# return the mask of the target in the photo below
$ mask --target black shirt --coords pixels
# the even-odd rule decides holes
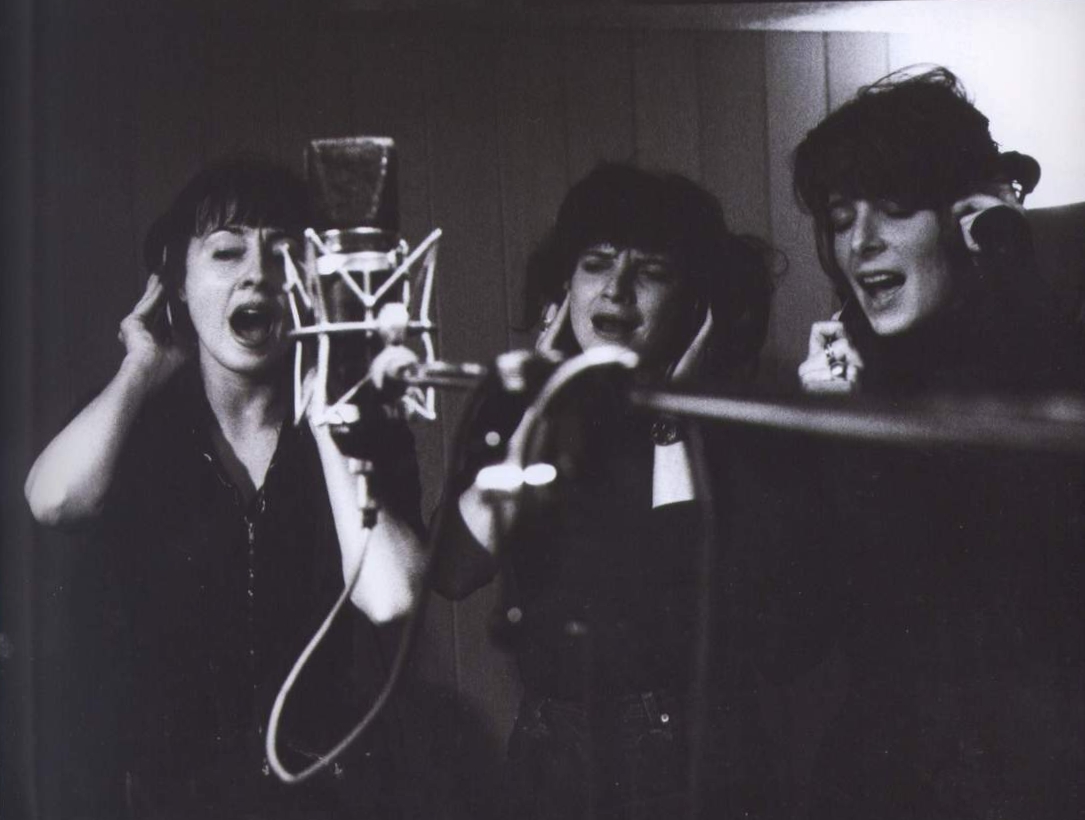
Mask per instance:
[[[343,589],[341,557],[318,454],[309,430],[285,422],[263,486],[247,504],[216,456],[210,433],[214,421],[195,368],[182,370],[143,410],[125,446],[103,515],[89,535],[109,564],[124,669],[122,689],[131,706],[124,732],[130,800],[152,817],[178,810],[193,818],[254,809],[279,812],[268,816],[348,816],[388,815],[390,750],[386,726],[364,736],[332,772],[300,787],[286,788],[268,774],[263,752],[264,732],[273,700],[289,669]],[[287,768],[298,770],[335,744],[360,717],[384,681],[384,646],[376,628],[348,602],[297,684],[284,712],[279,735],[281,756]],[[406,429],[394,503],[417,525],[418,484]]]

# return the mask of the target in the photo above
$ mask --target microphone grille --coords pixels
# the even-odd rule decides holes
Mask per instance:
[[[341,229],[368,227],[395,233],[399,231],[397,163],[394,141],[389,137],[358,136],[312,140],[307,147],[305,160],[308,182],[315,215],[317,230]]]

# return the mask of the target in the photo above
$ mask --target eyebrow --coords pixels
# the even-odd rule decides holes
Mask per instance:
[[[206,234],[207,237],[211,237],[218,233],[227,233],[236,236],[243,236],[243,226],[231,225],[223,225],[215,228]]]
[[[665,264],[672,264],[672,259],[670,255],[664,252],[657,252],[645,251],[633,246],[616,246],[609,243],[601,243],[597,245],[591,246],[581,251],[581,256],[592,254],[612,258],[625,250],[634,250],[640,255],[641,261]]]
[[[210,237],[217,233],[226,233],[233,236],[240,237],[244,236],[245,231],[250,229],[257,230],[252,226],[246,225],[227,224],[218,227],[209,232],[206,236]],[[258,229],[264,231],[264,241],[273,241],[284,238],[290,238],[291,234],[285,229],[274,227],[263,227]]]
[[[583,249],[579,254],[584,255],[593,254],[611,257],[615,256],[619,253],[619,249],[615,246],[608,243],[600,243]]]

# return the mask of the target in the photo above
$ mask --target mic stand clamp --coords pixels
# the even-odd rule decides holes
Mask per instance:
[[[374,470],[374,464],[371,460],[349,457],[346,462],[350,472],[356,479],[356,491],[357,505],[362,517],[362,528],[371,530],[376,527],[379,506],[370,492],[369,482]]]

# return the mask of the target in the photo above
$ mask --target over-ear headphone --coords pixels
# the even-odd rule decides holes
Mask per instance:
[[[184,279],[184,257],[175,250],[171,254],[167,228],[168,214],[157,220],[148,230],[143,249],[144,262],[148,270],[148,274],[158,274],[165,290],[165,305],[163,310],[165,329],[172,341],[183,344],[194,343],[195,333],[187,309],[178,294],[179,285]],[[180,269],[173,269],[180,264]]]

